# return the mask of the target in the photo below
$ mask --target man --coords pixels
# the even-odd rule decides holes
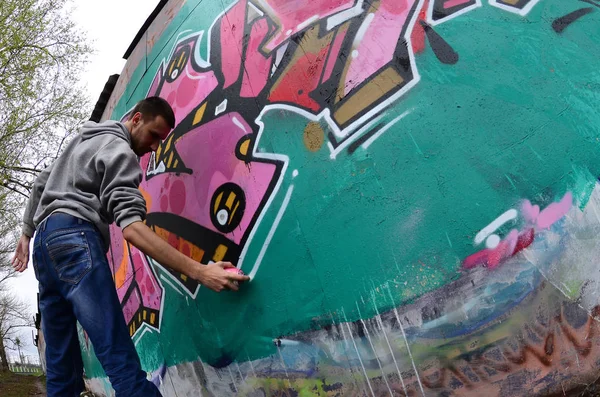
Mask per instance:
[[[158,389],[146,379],[123,316],[106,256],[110,243],[109,226],[113,221],[122,229],[125,240],[160,263],[186,275],[217,292],[227,289],[237,290],[239,281],[247,281],[248,277],[225,271],[233,264],[221,262],[207,265],[199,264],[170,246],[143,223],[146,213],[145,201],[138,188],[142,178],[138,157],[155,150],[175,126],[174,112],[166,101],[158,97],[150,97],[138,103],[125,123],[110,121],[102,123],[87,122],[57,160],[40,174],[35,182],[25,211],[22,233],[12,263],[16,271],[23,272],[28,264],[30,240],[34,232],[33,265],[39,285],[42,326],[46,342],[47,378],[48,397],[65,397],[78,396],[84,390],[82,362],[77,334],[76,321],[80,323],[92,342],[96,354],[118,397],[160,396]]]

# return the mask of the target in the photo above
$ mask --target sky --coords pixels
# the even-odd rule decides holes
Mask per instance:
[[[79,0],[72,0],[73,10],[72,19],[78,26],[81,31],[85,32],[96,53],[89,57],[89,62],[83,74],[81,83],[88,94],[93,107],[96,103],[109,76],[113,74],[120,74],[125,64],[123,57],[125,52],[146,20],[158,4],[159,0],[105,0],[101,1]],[[37,282],[30,262],[28,268],[25,272],[11,282],[13,290],[30,306],[32,315],[37,312]],[[37,349],[33,346],[32,329],[27,329],[22,332],[22,339],[27,346],[23,349],[23,355],[32,356],[31,360],[37,360]],[[14,359],[18,354],[8,351]]]

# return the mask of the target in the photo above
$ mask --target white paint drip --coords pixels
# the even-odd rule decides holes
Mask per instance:
[[[452,243],[447,232],[444,234],[446,234],[447,240],[449,244],[450,248],[454,248],[453,247]]]
[[[377,314],[376,319],[381,329],[386,341],[392,357],[396,369],[405,394],[408,397],[408,393],[404,381],[395,356],[390,342],[387,335],[380,313],[375,302],[375,296],[372,292],[372,300],[374,309]],[[389,286],[388,289],[389,292]]]
[[[374,19],[375,18],[375,14],[373,13],[369,13],[365,18],[362,24],[358,30],[356,34],[355,38],[353,42],[353,48],[357,48],[359,46],[363,39],[370,25]]]
[[[240,377],[240,380],[245,383],[245,378],[242,373],[241,370],[241,369],[237,361],[235,362],[238,373]]]
[[[489,235],[495,231],[500,227],[506,223],[517,218],[518,214],[517,210],[511,209],[501,215],[480,231],[475,237],[474,241],[476,245],[482,243]]]
[[[599,224],[600,222],[600,216],[596,208],[596,205],[591,205],[591,207],[598,222]]]
[[[253,376],[256,380],[258,378],[253,365],[252,361],[247,353],[248,362],[251,368],[252,374],[253,372]]]
[[[303,344],[297,341],[286,339],[277,339],[278,342],[283,346],[293,346],[297,347],[302,345]]]
[[[350,339],[351,339],[358,358],[365,378],[370,390],[372,396],[375,397],[375,395],[364,365],[354,338],[352,335],[352,332],[345,314],[344,312],[345,324],[350,334]]]
[[[233,385],[236,393],[238,392],[237,384],[234,378],[233,374],[231,370],[230,365],[226,367],[227,368],[229,372],[232,382]]]
[[[346,331],[344,331],[344,324],[340,322],[339,324],[340,328],[340,331],[342,331],[342,336],[344,339],[344,349],[346,353],[346,359],[348,362],[349,365],[350,363],[350,357],[348,353],[350,349],[350,345],[348,342],[348,338],[346,335]],[[356,387],[361,387],[366,394],[366,390],[367,391],[362,384],[359,384],[354,376],[352,376],[352,380],[353,380]],[[350,373],[354,374],[354,371],[352,370],[352,366],[347,367],[350,369]]]
[[[296,169],[297,170],[293,170],[292,175],[293,178],[296,178],[299,174],[298,170]]]
[[[362,148],[366,149],[376,140],[384,133],[395,124],[399,121],[407,116],[413,112],[414,108],[408,110],[404,112],[399,116],[394,119],[389,123],[383,127],[376,133],[363,143]]]
[[[295,185],[291,185],[288,190],[281,206],[279,210],[272,226],[266,238],[262,248],[256,261],[251,271],[248,275],[252,281],[257,272],[263,259],[267,249],[275,233],[289,203]]]
[[[244,125],[239,121],[237,117],[234,116],[232,119],[233,123],[238,127],[244,132],[247,133],[247,131]]]
[[[278,345],[277,348],[281,362],[283,368],[286,375],[286,376],[290,390],[292,387],[289,378],[289,374],[287,370],[287,367],[283,358],[280,347]]]
[[[393,359],[394,364],[396,369],[399,376],[400,381],[403,388],[404,393],[408,396],[408,391],[407,391],[405,383],[404,383],[402,374],[400,370],[390,342],[384,327],[383,323],[379,314],[379,312],[376,318],[377,318],[378,323],[381,328],[387,344]]]
[[[499,236],[495,234],[491,234],[486,240],[486,248],[491,249],[495,249],[499,244],[501,240]]]
[[[393,309],[396,319],[398,323],[402,333],[410,359],[412,363],[413,368],[423,396],[425,396],[425,395],[422,383],[411,352],[410,349],[409,344],[407,339],[398,313],[396,308]]]
[[[330,30],[339,25],[363,13],[364,12],[363,7],[364,0],[358,0],[355,6],[347,10],[338,13],[332,16],[327,19],[327,30]]]
[[[385,373],[382,365],[380,361],[377,353],[371,339],[370,334],[365,323],[361,318],[360,321],[362,325],[365,332],[365,334],[373,352],[377,362],[382,374],[382,376],[390,394],[390,397],[394,395],[388,382],[387,377]],[[357,309],[360,317],[362,317],[358,303],[356,303]]]

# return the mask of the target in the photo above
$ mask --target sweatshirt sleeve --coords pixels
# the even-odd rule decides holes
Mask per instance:
[[[32,237],[35,230],[35,226],[33,220],[34,216],[39,204],[40,199],[53,167],[54,163],[52,164],[39,173],[34,183],[24,212],[23,221],[22,233],[28,237]]]
[[[146,205],[145,200],[138,188],[142,178],[142,171],[136,156],[125,142],[119,139],[115,139],[97,152],[94,161],[97,171],[101,178],[99,197],[102,206],[112,217],[118,226],[122,229],[135,222],[144,220],[146,216]]]

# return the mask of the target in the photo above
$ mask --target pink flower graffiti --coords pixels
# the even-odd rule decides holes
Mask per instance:
[[[549,205],[542,211],[538,205],[532,205],[529,200],[524,200],[521,206],[521,213],[523,218],[524,224],[523,228],[519,231],[513,228],[504,239],[494,248],[485,249],[469,256],[463,261],[464,268],[469,269],[481,265],[486,266],[492,269],[496,267],[532,244],[535,240],[536,232],[549,228],[555,223],[566,215],[571,208],[573,200],[572,193],[568,192],[560,201]]]

